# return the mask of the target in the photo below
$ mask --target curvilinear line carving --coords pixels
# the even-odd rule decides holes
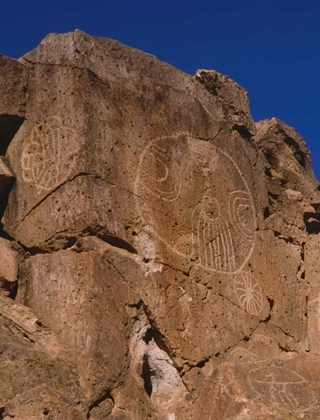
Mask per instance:
[[[240,272],[248,261],[253,251],[255,241],[256,217],[252,196],[248,186],[237,164],[227,153],[211,143],[199,140],[186,132],[154,139],[144,149],[140,157],[135,186],[136,201],[139,212],[147,231],[151,232],[174,252],[194,262],[197,266],[217,272],[235,274]]]

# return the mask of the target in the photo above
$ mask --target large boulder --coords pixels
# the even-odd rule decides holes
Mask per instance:
[[[192,77],[149,55],[109,39],[97,38],[76,31],[65,35],[51,34],[34,50],[12,64],[28,83],[4,113],[19,116],[23,122],[6,151],[5,162],[17,181],[9,183],[10,195],[4,199],[3,235],[13,243],[7,260],[11,266],[0,271],[13,274],[16,290],[8,295],[21,307],[32,312],[57,344],[63,366],[78,368],[72,380],[77,389],[57,411],[45,409],[50,419],[79,418],[122,420],[248,419],[299,418],[304,414],[316,419],[320,412],[313,396],[317,395],[320,371],[318,359],[320,296],[317,280],[320,269],[316,250],[318,246],[320,196],[306,145],[296,131],[274,118],[255,125],[250,114],[247,92],[229,78],[214,71],[200,70]],[[2,399],[3,412],[8,416],[20,416],[20,386],[12,382],[12,395]],[[37,401],[53,401],[51,382],[45,378],[41,382],[45,389]],[[27,401],[36,399],[27,389],[23,402],[30,411],[29,418],[38,415]],[[13,395],[17,395],[15,412],[10,410]],[[301,397],[302,387],[310,391],[306,397]],[[262,398],[263,392],[271,395],[268,401]],[[15,89],[14,83],[9,81],[9,91]]]

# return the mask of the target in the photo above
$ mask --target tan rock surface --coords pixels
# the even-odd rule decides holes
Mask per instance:
[[[83,394],[78,382],[76,366],[70,360],[67,354],[50,331],[41,324],[33,312],[27,307],[17,304],[11,299],[0,297],[0,320],[1,342],[0,358],[1,374],[0,389],[1,387],[0,400],[1,414],[4,419],[14,418],[18,420],[47,418],[58,419],[61,412],[66,419],[83,419],[86,411],[82,406]]]
[[[2,418],[30,418],[111,420],[191,420],[319,418],[320,412],[315,396],[319,394],[320,367],[318,357],[320,340],[319,271],[320,196],[306,145],[296,131],[275,119],[253,124],[246,91],[229,78],[214,71],[200,70],[191,77],[149,55],[108,39],[91,37],[80,31],[63,35],[51,34],[35,49],[18,61],[5,61],[6,65],[17,66],[16,75],[26,75],[25,95],[18,96],[7,109],[1,98],[3,113],[26,118],[10,143],[5,157],[16,178],[8,198],[3,198],[5,240],[0,237],[0,277],[19,286],[3,308],[3,341],[14,347],[16,342],[6,331],[13,327],[32,339],[24,351],[37,352],[40,379],[24,367],[25,353],[14,363],[23,367],[25,379],[32,375],[28,388],[19,378],[7,378],[12,394],[2,396]],[[15,240],[21,248],[18,255],[11,247]],[[52,378],[60,376],[59,385],[52,385]],[[16,86],[8,78],[8,92]],[[45,367],[51,359],[53,373]],[[7,348],[4,357],[11,357]]]
[[[0,156],[5,154],[7,146],[22,123],[25,115],[26,95],[28,76],[28,71],[26,67],[17,61],[0,54],[0,99],[1,97],[0,105]]]
[[[266,420],[309,419],[319,419],[319,400],[318,396],[320,391],[320,360],[318,356],[300,356],[287,361],[240,363],[242,364],[223,363],[206,382],[203,388],[202,395],[194,406],[195,418],[204,418],[210,420],[216,419],[223,420],[242,420],[249,419]]]
[[[20,258],[18,251],[14,247],[13,243],[10,241],[0,237],[0,288],[1,292],[8,296],[13,293],[16,288],[18,280],[18,267]]]
[[[69,250],[61,251],[51,254],[39,254],[28,259],[24,266],[17,300],[36,311],[42,323],[50,328],[57,336],[62,345],[69,348],[81,366],[81,382],[84,388],[88,388],[88,397],[98,401],[109,390],[114,388],[121,378],[121,373],[127,369],[128,362],[127,358],[129,337],[133,322],[130,323],[126,309],[126,305],[133,306],[139,302],[137,297],[111,264],[102,260],[99,256],[92,252],[83,252],[79,253]]]

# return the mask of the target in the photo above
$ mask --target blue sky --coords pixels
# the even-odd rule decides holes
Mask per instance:
[[[36,47],[49,32],[68,32],[77,28],[93,35],[109,37],[148,52],[190,74],[200,68],[214,69],[229,76],[248,90],[252,114],[255,121],[267,118],[276,117],[297,129],[304,138],[310,150],[316,175],[320,180],[320,145],[318,125],[320,120],[320,106],[318,100],[320,94],[320,0],[219,0],[204,0],[200,1],[186,0],[91,0],[72,2],[68,0],[43,1],[35,0],[17,0],[1,4],[0,53],[16,58]]]

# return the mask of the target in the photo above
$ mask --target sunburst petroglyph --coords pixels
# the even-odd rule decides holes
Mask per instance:
[[[234,288],[236,296],[241,307],[246,310],[250,314],[257,315],[261,312],[263,305],[263,297],[262,293],[261,288],[256,278],[248,271],[245,271],[240,273],[235,277],[234,282]]]

